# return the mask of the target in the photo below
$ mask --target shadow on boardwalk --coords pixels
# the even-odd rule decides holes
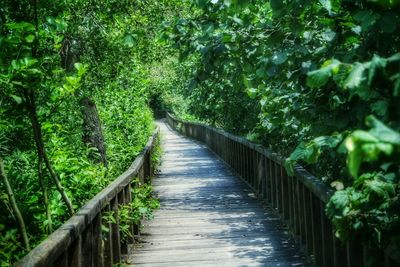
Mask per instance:
[[[304,255],[300,252],[294,241],[289,238],[286,229],[277,216],[270,212],[256,199],[250,189],[237,177],[211,152],[203,145],[181,136],[171,130],[166,124],[160,123],[164,140],[163,143],[165,152],[160,174],[153,181],[154,188],[161,201],[161,209],[156,212],[154,221],[147,222],[139,244],[135,248],[134,253],[130,256],[130,260],[134,266],[307,266]]]

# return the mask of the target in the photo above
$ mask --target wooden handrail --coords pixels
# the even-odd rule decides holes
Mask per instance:
[[[380,266],[399,266],[382,251],[371,251],[362,246],[359,239],[354,238],[343,245],[335,236],[333,227],[325,212],[325,206],[334,192],[333,190],[299,165],[294,166],[294,176],[289,175],[284,167],[285,159],[272,151],[241,137],[235,136],[222,130],[200,123],[183,121],[167,113],[166,118],[169,125],[183,134],[204,143],[230,166],[252,189],[257,195],[279,214],[289,227],[294,237],[304,250],[310,257],[316,266],[342,267],[367,266],[369,252],[381,258]]]
[[[131,202],[131,184],[134,178],[138,178],[143,183],[147,181],[154,171],[151,160],[151,156],[156,139],[159,138],[159,129],[158,127],[150,138],[142,152],[138,155],[128,170],[121,175],[82,207],[79,211],[22,259],[14,266],[30,266],[34,267],[55,266],[60,267],[69,266],[73,267],[102,266],[112,266],[120,262],[121,258],[121,251],[126,250],[126,244],[120,244],[120,233],[118,217],[118,211],[119,205]],[[104,237],[102,234],[102,218],[103,212],[114,211],[113,215],[115,219],[115,223],[106,226],[111,230]],[[133,226],[131,230],[132,235],[136,234]]]

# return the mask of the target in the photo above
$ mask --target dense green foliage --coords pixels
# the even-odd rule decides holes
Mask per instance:
[[[288,157],[287,168],[290,173],[295,162],[300,162],[326,182],[333,185],[337,191],[327,207],[327,212],[336,228],[338,237],[344,240],[350,237],[361,236],[365,244],[372,248],[390,248],[398,253],[400,249],[399,187],[400,175],[399,154],[400,132],[400,22],[399,1],[337,0],[310,1],[306,0],[267,1],[193,0],[191,16],[174,20],[165,28],[165,34],[180,51],[182,60],[195,63],[190,87],[184,93],[189,101],[189,110],[196,116],[223,128],[249,137]]]
[[[173,54],[158,37],[160,26],[164,20],[170,19],[183,10],[180,3],[172,1],[92,1],[4,0],[0,6],[0,158],[4,159],[6,173],[27,229],[21,229],[16,222],[16,214],[6,193],[4,181],[0,180],[0,266],[9,266],[27,252],[29,246],[23,244],[21,233],[26,230],[31,247],[35,246],[87,201],[125,170],[144,146],[153,130],[153,116],[149,104],[160,95],[159,83],[171,77],[156,75],[152,71],[168,72],[169,65],[161,62],[173,62]],[[144,213],[148,214],[158,204],[148,196],[151,188],[145,186],[133,192],[138,195],[131,209],[135,218]]]
[[[6,267],[22,256],[30,248],[26,244],[18,214],[23,214],[31,247],[36,245],[89,199],[125,169],[142,148],[153,128],[151,107],[157,116],[165,108],[185,118],[202,120],[260,143],[287,157],[287,170],[293,173],[293,167],[298,161],[337,191],[325,209],[342,241],[359,236],[369,248],[382,248],[398,254],[400,249],[399,217],[400,169],[400,0],[268,0],[208,0],[178,1],[122,0],[94,1],[4,0],[0,8],[0,163],[4,159],[7,177],[0,172],[0,260]],[[124,208],[121,219],[127,225],[157,206],[148,187],[143,186],[133,204]],[[12,205],[11,188],[20,209]],[[180,53],[179,61],[174,53]]]

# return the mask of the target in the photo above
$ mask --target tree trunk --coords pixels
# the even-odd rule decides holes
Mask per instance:
[[[6,174],[5,172],[4,165],[2,158],[0,156],[0,176],[1,176],[4,183],[5,184],[8,197],[13,212],[18,224],[25,249],[26,251],[30,251],[30,246],[28,237],[24,220],[22,215],[18,207],[17,203],[15,199],[14,194]]]
[[[43,140],[41,126],[37,116],[35,101],[35,97],[33,92],[25,92],[25,98],[30,119],[31,119],[32,126],[35,142],[37,149],[39,162],[45,161],[44,162],[55,184],[57,189],[61,195],[62,198],[66,205],[71,216],[74,214],[74,209],[72,203],[66,193],[63,187],[60,182],[60,180],[57,174],[54,170],[48,158],[45,148]]]
[[[42,190],[43,198],[44,203],[46,212],[46,217],[48,222],[47,233],[49,234],[53,232],[52,224],[51,211],[49,202],[48,197],[48,193],[47,182],[44,176],[43,171],[43,159],[40,155],[38,161],[38,173],[40,185]]]
[[[90,155],[92,159],[98,162],[102,163],[107,167],[106,149],[102,130],[101,123],[96,105],[89,97],[83,97],[80,101],[82,116],[83,114],[83,141],[90,147],[96,148],[97,152]]]
[[[94,148],[98,151],[92,152],[88,155],[94,162],[101,163],[105,166],[107,166],[106,150],[99,114],[95,102],[87,96],[81,97],[77,91],[76,96],[79,100],[81,112],[83,117],[83,134],[82,138],[84,143],[89,147]],[[74,64],[79,61],[80,56],[78,51],[82,51],[81,42],[78,40],[73,41],[73,37],[69,36],[65,36],[60,54],[61,62],[62,67],[68,72],[72,72],[74,69]],[[74,44],[77,47],[73,47]]]

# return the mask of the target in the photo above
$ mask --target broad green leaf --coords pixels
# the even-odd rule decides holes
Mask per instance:
[[[248,95],[249,95],[249,97],[254,99],[255,97],[256,99],[257,93],[257,89],[253,88],[249,88],[246,90]]]
[[[392,184],[381,181],[380,181],[377,179],[372,179],[374,180],[369,180],[365,181],[365,184],[366,188],[374,192],[378,195],[382,197],[388,198],[389,196],[390,195],[388,194],[393,195],[394,191],[394,188]]]
[[[286,52],[277,52],[279,53],[275,53],[272,57],[272,62],[277,65],[283,64],[286,60],[287,60],[288,56]]]
[[[365,78],[363,74],[366,69],[365,65],[361,63],[356,63],[353,67],[349,75],[345,81],[344,84],[344,88],[353,89],[359,87],[364,80],[365,80]]]
[[[31,34],[29,36],[28,34],[25,38],[25,41],[29,43],[31,43],[35,40],[35,36]]]
[[[322,68],[319,69],[308,73],[307,84],[309,87],[314,88],[319,88],[323,86],[328,82],[330,77],[335,73],[337,72],[340,65],[340,62],[336,60],[330,60],[326,62],[325,62]]]
[[[10,96],[17,104],[21,104],[22,102],[22,98],[18,96],[11,94]]]
[[[228,7],[230,7],[232,4],[232,0],[224,0],[224,5]]]
[[[371,104],[371,110],[376,114],[383,117],[383,116],[387,114],[389,106],[389,105],[388,101],[384,100],[381,100]]]
[[[35,26],[33,24],[26,22],[22,22],[16,23],[16,22],[14,23],[7,23],[6,26],[10,29],[16,30],[20,30],[22,29],[26,31],[33,31],[35,30]]]
[[[324,136],[318,137],[313,140],[314,143],[321,147],[325,147],[324,146],[331,148],[334,148],[341,142],[342,138],[340,135],[336,135],[338,136]]]
[[[132,34],[129,34],[125,35],[125,36],[123,40],[124,45],[130,48],[131,48],[136,44],[136,40]]]
[[[328,42],[330,42],[335,38],[336,34],[335,32],[330,29],[326,29],[328,30],[325,30],[322,34],[323,39],[327,41]]]
[[[374,55],[372,60],[371,61],[369,66],[368,79],[368,85],[371,86],[371,85],[377,69],[381,69],[385,68],[387,64],[387,60],[378,56],[379,55]]]
[[[377,160],[382,152],[386,154],[390,154],[394,150],[393,149],[392,145],[383,143],[367,143],[360,145],[363,153],[363,161],[369,162],[373,162]]]
[[[88,65],[84,64],[77,62],[79,63],[75,63],[74,66],[75,68],[78,72],[78,76],[82,76],[83,75],[87,72],[88,68]]]
[[[357,178],[358,176],[359,169],[361,165],[362,161],[362,153],[361,148],[358,143],[356,137],[354,137],[354,132],[353,134],[346,138],[345,141],[345,145],[348,151],[347,161],[347,165],[349,172],[353,178]]]
[[[332,4],[330,0],[319,0],[319,1],[323,7],[327,10],[330,15],[332,11]]]
[[[25,66],[23,67],[27,68],[32,66],[38,62],[38,60],[30,57],[24,57],[20,62]]]
[[[328,11],[328,14],[332,16],[333,15],[336,13],[337,13],[339,6],[340,2],[336,0],[319,0],[319,2],[322,6],[324,8]]]
[[[334,203],[335,208],[339,210],[342,210],[349,205],[349,201],[348,192],[344,190],[339,190],[341,191],[337,191],[332,197],[330,201],[333,205]]]
[[[357,141],[368,142],[378,142],[379,140],[375,136],[368,132],[361,130],[355,130],[351,135],[352,138]],[[350,149],[349,147],[348,149]]]
[[[400,61],[400,53],[397,53],[393,55],[388,58],[387,59],[388,62],[391,62]]]
[[[371,115],[367,117],[366,122],[369,127],[371,127],[370,134],[372,135],[380,141],[387,142],[393,144],[400,145],[400,133],[399,133],[388,127],[380,121],[375,117]]]

